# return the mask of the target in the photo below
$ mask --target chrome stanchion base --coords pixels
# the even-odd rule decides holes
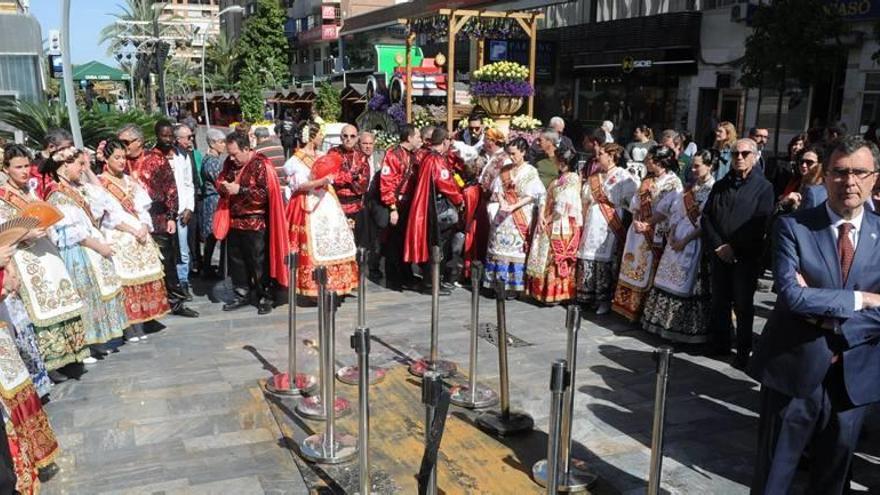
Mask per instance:
[[[498,396],[494,390],[484,387],[478,385],[473,396],[468,384],[453,387],[450,391],[450,399],[451,403],[457,406],[472,409],[479,409],[489,407],[498,403]]]
[[[301,455],[307,460],[312,462],[324,464],[336,464],[348,461],[357,456],[357,438],[353,435],[337,433],[333,439],[334,443],[335,451],[333,455],[329,452],[328,446],[325,442],[325,433],[319,433],[306,438],[300,443],[299,447]]]
[[[358,385],[359,381],[359,367],[355,365],[353,366],[346,366],[339,369],[336,374],[337,379],[341,382],[350,385]],[[370,385],[376,384],[384,380],[387,371],[384,368],[370,367],[368,371],[368,380]]]
[[[506,418],[501,411],[488,411],[479,415],[475,420],[477,425],[488,431],[500,436],[504,436],[532,430],[534,426],[534,421],[532,417],[526,413],[511,411]]]
[[[598,476],[587,469],[587,463],[582,460],[572,458],[570,464],[570,471],[567,473],[560,473],[558,491],[571,493],[578,492],[583,492],[595,485],[598,480]],[[548,461],[545,459],[537,462],[533,465],[532,472],[532,476],[536,483],[543,487],[546,487],[547,481],[547,471]]]
[[[274,375],[269,379],[266,385],[266,389],[271,393],[278,396],[292,397],[297,396],[306,395],[312,392],[317,386],[317,380],[314,376],[302,373],[296,373],[295,383],[291,384],[289,378],[289,374],[285,372]]]
[[[440,374],[444,379],[453,375],[457,372],[457,364],[453,362],[444,360],[439,360],[435,362],[431,362],[425,358],[420,359],[412,362],[409,368],[409,372],[413,375],[418,377],[422,377],[426,371],[433,370]]]
[[[324,405],[320,395],[313,396],[301,399],[297,404],[295,409],[298,414],[306,419],[319,420],[323,421],[327,419],[324,413]],[[336,396],[335,409],[337,419],[343,417],[351,412],[350,402],[345,398]]]

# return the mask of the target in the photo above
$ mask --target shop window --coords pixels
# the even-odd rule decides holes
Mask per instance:
[[[782,130],[801,131],[807,127],[809,102],[811,95],[810,87],[801,87],[792,79],[782,96],[782,110],[780,124]],[[762,95],[758,118],[758,127],[775,128],[776,122],[777,108],[779,100],[778,89],[767,87],[762,90]]]
[[[860,126],[867,126],[873,123],[880,122],[880,73],[868,73],[866,76],[865,87],[863,95],[860,122]]]

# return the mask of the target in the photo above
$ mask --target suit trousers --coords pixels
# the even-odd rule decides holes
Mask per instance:
[[[740,356],[747,357],[752,348],[752,341],[754,310],[754,296],[757,286],[757,280],[761,264],[758,260],[741,260],[736,263],[728,264],[712,253],[711,258],[711,316],[710,331],[712,335],[712,347],[717,351],[730,352],[730,332],[732,327],[731,306],[736,316],[736,349]]]
[[[161,234],[153,233],[152,237],[159,249],[163,259],[164,279],[169,303],[171,307],[175,311],[181,307],[185,297],[182,293],[177,270],[177,262],[179,257],[179,253],[176,243],[177,238],[176,234]]]
[[[790,491],[802,453],[809,445],[810,451],[809,481],[807,494],[837,495],[844,493],[847,486],[847,476],[867,408],[866,406],[854,406],[847,397],[843,376],[842,362],[831,365],[824,381],[806,398],[791,397],[766,387],[762,387],[757,461],[751,491],[753,495],[786,494]]]
[[[396,225],[388,225],[387,230],[387,239],[384,246],[385,266],[385,274],[388,285],[392,286],[410,282],[413,277],[412,270],[410,264],[403,261],[403,254],[409,209],[408,206],[401,205],[398,211],[398,221]]]
[[[252,289],[256,291],[257,301],[267,299],[272,301],[271,284],[269,275],[268,254],[268,231],[251,231],[235,229],[230,229],[228,236],[228,255],[229,269],[236,294],[241,297],[248,297]]]

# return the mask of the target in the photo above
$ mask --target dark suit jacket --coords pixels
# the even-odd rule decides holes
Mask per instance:
[[[880,309],[854,311],[855,291],[880,292],[880,217],[866,211],[863,217],[854,259],[847,282],[843,285],[835,240],[831,230],[831,221],[824,203],[816,207],[778,218],[774,231],[773,260],[775,284],[778,295],[776,305],[767,323],[750,368],[750,374],[764,385],[791,397],[805,397],[824,381],[834,354],[841,353],[846,389],[855,406],[880,401]],[[808,318],[823,318],[835,323],[836,330],[827,330],[805,320]],[[795,279],[798,272],[805,280],[808,287],[801,287]]]

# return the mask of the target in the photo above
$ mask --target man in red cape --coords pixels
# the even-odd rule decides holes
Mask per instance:
[[[430,245],[440,245],[444,260],[451,260],[451,241],[455,226],[442,227],[437,220],[439,198],[444,197],[456,208],[462,205],[463,197],[450,167],[450,163],[446,155],[450,146],[450,140],[447,131],[442,128],[435,128],[430,139],[431,149],[420,163],[415,188],[413,192],[404,245],[404,262],[422,264],[423,281],[422,286],[423,291],[430,290],[427,264],[430,260]],[[449,294],[451,289],[448,283],[439,289],[442,294]]]
[[[256,290],[258,314],[271,313],[273,302],[270,278],[275,280],[282,287],[288,287],[288,270],[284,263],[289,251],[289,242],[279,181],[271,160],[253,150],[247,136],[233,132],[226,139],[229,156],[217,181],[217,189],[221,197],[228,198],[230,215],[230,226],[227,242],[227,251],[230,272],[235,289],[236,299],[222,307],[224,311],[230,311],[250,304],[251,289]]]

